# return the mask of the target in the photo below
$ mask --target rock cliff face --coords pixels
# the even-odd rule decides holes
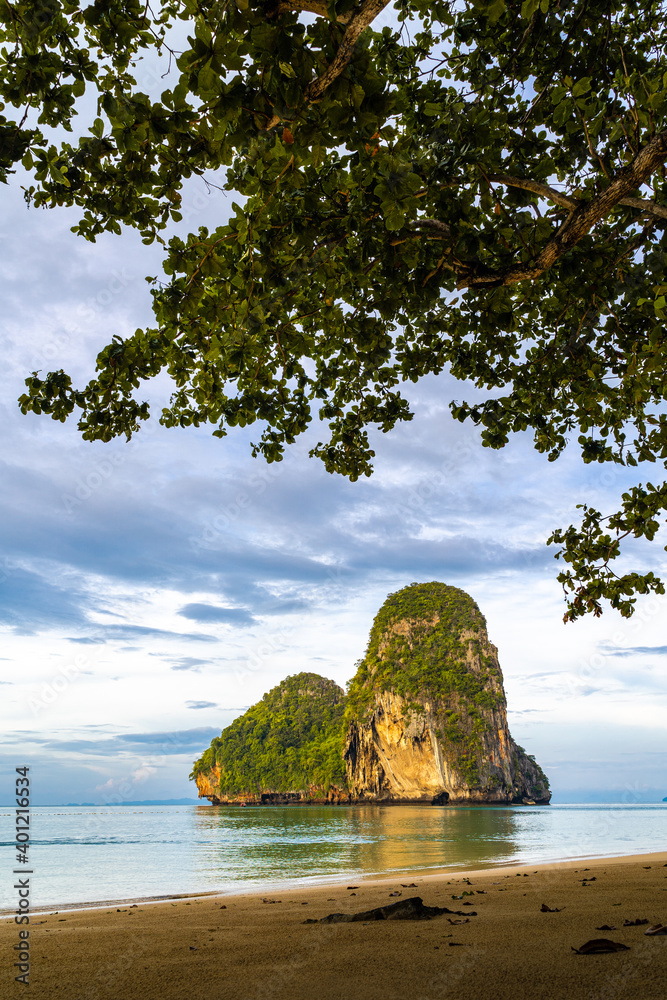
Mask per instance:
[[[341,804],[353,802],[427,802],[435,804],[548,803],[551,795],[547,778],[538,765],[513,741],[508,730],[505,693],[496,648],[488,640],[485,621],[475,602],[461,590],[438,583],[410,585],[388,598],[374,621],[365,658],[360,663],[346,695],[334,682],[308,672],[289,677],[223,731],[194,765],[192,775],[201,796],[216,804]]]
[[[489,642],[484,618],[473,600],[461,590],[437,583],[410,586],[387,598],[374,623],[366,656],[361,662],[349,689],[347,715],[349,724],[345,753],[348,783],[353,800],[384,802],[399,801],[445,803],[548,803],[551,795],[543,770],[512,739],[507,726],[506,701],[496,647]]]

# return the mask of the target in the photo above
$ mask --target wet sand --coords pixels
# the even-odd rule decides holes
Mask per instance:
[[[34,1000],[205,1000],[430,1000],[476,998],[504,1000],[667,1000],[667,935],[645,936],[648,925],[667,924],[667,852],[614,859],[574,861],[452,874],[410,875],[338,885],[231,896],[207,896],[36,914],[30,922],[30,989],[15,982],[11,954],[20,930],[11,917],[0,920],[3,959],[0,998],[28,996]],[[426,905],[459,910],[467,916],[443,915],[427,921],[391,920],[326,924],[303,924],[334,912],[355,913],[419,895]],[[607,938],[630,947],[616,953],[580,955],[571,950],[594,938]],[[648,919],[648,924],[623,927],[625,920]],[[542,903],[558,912],[541,912]]]

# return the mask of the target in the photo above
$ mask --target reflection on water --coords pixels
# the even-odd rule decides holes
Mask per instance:
[[[422,806],[284,807],[36,807],[31,812],[31,857],[33,901],[37,906],[173,894],[277,888],[288,882],[306,884],[356,880],[363,876],[486,867],[512,862],[529,864],[558,858],[631,854],[667,849],[667,803],[646,805],[558,805],[546,807],[444,807]],[[10,809],[0,809],[0,864],[6,872],[14,868],[14,816]],[[12,900],[4,893],[0,905],[8,908]]]
[[[282,807],[213,808],[197,810],[194,819],[203,844],[198,866],[202,878],[219,878],[218,885],[237,888],[249,882],[275,886],[291,879],[302,883],[325,882],[354,877],[445,869],[491,867],[512,862],[528,864],[562,858],[639,853],[667,849],[667,805],[571,805],[540,807],[440,807],[426,806]]]
[[[234,873],[237,879],[320,881],[354,873],[368,875],[404,871],[495,864],[510,860],[519,854],[518,823],[519,815],[516,810],[435,808],[429,805],[376,807],[371,805],[350,807],[250,807],[243,809],[216,808],[199,811],[196,820],[199,833],[210,845],[201,859],[205,866],[217,869],[223,878]]]

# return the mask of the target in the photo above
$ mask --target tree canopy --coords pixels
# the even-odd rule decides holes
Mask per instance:
[[[318,415],[330,432],[313,450],[330,471],[356,478],[371,473],[370,425],[386,431],[412,416],[400,384],[446,370],[485,393],[481,402],[452,402],[453,416],[480,426],[484,446],[501,449],[513,433],[528,431],[551,461],[576,441],[585,463],[665,463],[667,453],[665,394],[667,82],[665,2],[605,0],[397,0],[389,26],[374,26],[386,0],[94,0],[6,0],[1,9],[0,171],[4,180],[18,161],[32,175],[24,194],[34,206],[78,205],[82,217],[74,230],[90,241],[102,232],[137,226],[145,242],[164,240],[164,278],[153,282],[155,327],[113,339],[99,354],[96,374],[85,388],[75,388],[64,371],[32,374],[19,405],[62,421],[74,413],[85,440],[133,434],[149,414],[141,383],[166,369],[176,387],[159,420],[168,426],[211,423],[220,438],[232,427],[260,423],[254,452],[274,462]],[[569,596],[566,620],[601,611],[602,598],[629,616],[637,593],[665,592],[654,573],[613,572],[625,536],[653,539],[667,503],[667,483],[633,485],[610,516],[584,505],[581,525],[556,530],[550,539],[566,565],[559,577]],[[231,218],[182,238],[160,236],[179,213],[182,184],[199,174],[238,194]],[[141,92],[133,76],[140,58],[158,53],[168,60],[165,89],[158,99]],[[91,106],[90,91],[98,100],[94,120],[82,118]]]

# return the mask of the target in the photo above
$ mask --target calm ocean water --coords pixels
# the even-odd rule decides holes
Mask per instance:
[[[319,884],[373,875],[543,862],[549,860],[630,854],[667,849],[667,803],[634,805],[554,805],[547,807],[443,808],[429,806],[283,807],[214,808],[201,806],[141,807],[41,807],[32,809],[31,842],[32,904],[37,907],[209,891],[226,892],[275,889],[288,884]],[[1,909],[13,906],[13,811],[0,807]]]

